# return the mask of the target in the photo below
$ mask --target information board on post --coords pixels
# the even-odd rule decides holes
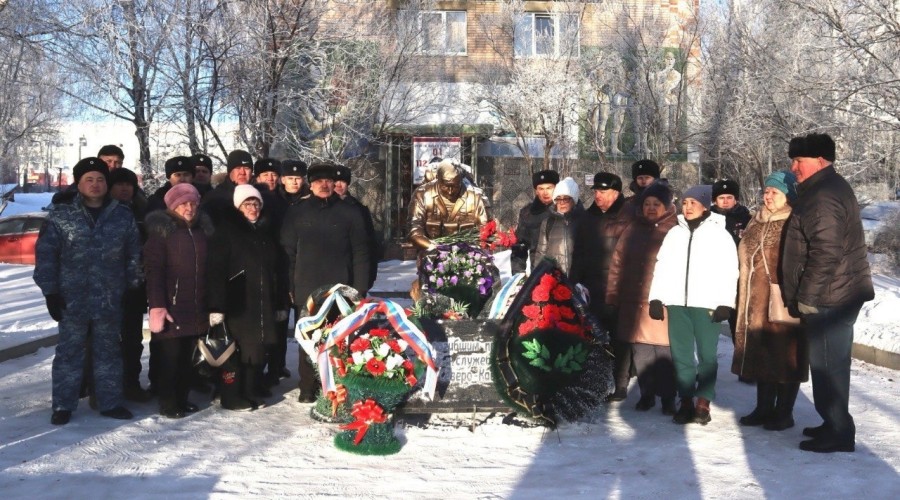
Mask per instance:
[[[420,185],[424,180],[425,168],[430,162],[432,158],[437,157],[444,159],[454,159],[461,163],[461,138],[457,137],[414,137],[412,141],[413,143],[413,164],[414,166],[412,180],[413,186]]]

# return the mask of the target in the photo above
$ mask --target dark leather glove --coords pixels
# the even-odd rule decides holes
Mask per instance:
[[[790,304],[786,306],[788,310],[789,315],[795,318],[801,318],[801,314],[796,303],[792,304]]]
[[[49,313],[52,319],[57,322],[61,321],[63,315],[63,311],[67,308],[64,300],[60,294],[50,294],[45,297],[46,305]]]
[[[725,306],[719,306],[712,312],[712,322],[719,323],[728,319],[731,314],[732,308]]]
[[[649,315],[652,319],[661,321],[665,319],[664,310],[664,306],[661,301],[657,300],[653,300],[649,302]]]

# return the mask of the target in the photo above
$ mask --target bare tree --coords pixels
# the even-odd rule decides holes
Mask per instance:
[[[64,9],[57,9],[47,23],[55,33],[44,42],[45,48],[52,53],[65,74],[65,85],[59,89],[83,108],[131,122],[134,126],[139,148],[140,171],[146,177],[152,176],[151,155],[151,126],[161,106],[172,90],[159,78],[158,61],[168,35],[167,29],[173,13],[149,0],[74,0]]]
[[[23,182],[18,168],[28,163],[28,152],[34,142],[47,139],[47,133],[54,130],[67,112],[59,92],[54,89],[60,81],[55,66],[46,56],[37,40],[45,34],[34,16],[39,16],[44,12],[41,3],[34,1],[23,1],[12,5],[0,19],[0,44],[5,48],[0,53],[0,178],[0,182]],[[0,2],[0,13],[7,6],[6,2]]]

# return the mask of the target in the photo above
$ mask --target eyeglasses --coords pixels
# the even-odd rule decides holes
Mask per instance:
[[[564,203],[569,204],[574,202],[573,198],[569,197],[559,197],[554,200],[557,203]]]
[[[253,208],[258,209],[261,207],[261,203],[256,201],[245,201],[247,202],[243,202],[240,206],[242,208]]]

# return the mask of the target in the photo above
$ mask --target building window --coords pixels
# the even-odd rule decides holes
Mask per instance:
[[[578,17],[574,15],[560,15],[545,13],[525,13],[517,22],[515,30],[514,49],[516,57],[577,57],[580,51],[579,42]]]
[[[428,11],[420,14],[421,43],[421,52],[432,54],[457,55],[465,55],[467,48],[467,24],[465,11]]]

